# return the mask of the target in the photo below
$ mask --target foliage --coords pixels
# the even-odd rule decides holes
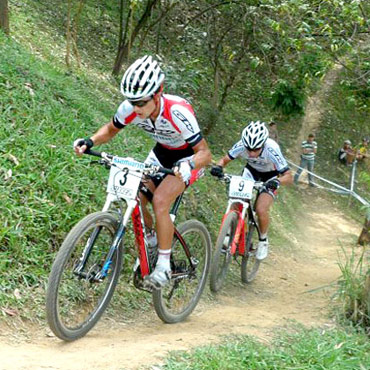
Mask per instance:
[[[262,369],[348,369],[361,368],[365,369],[369,361],[370,343],[365,335],[349,329],[308,329],[301,326],[290,326],[287,331],[281,331],[274,339],[270,345],[266,345],[251,337],[229,337],[222,344],[208,346],[197,349],[191,353],[179,352],[173,353],[161,368],[170,370],[181,369]]]
[[[279,109],[286,115],[298,113],[301,114],[304,110],[304,96],[301,88],[293,86],[285,80],[280,80],[277,84],[274,91],[272,93],[272,104],[275,109]]]
[[[356,325],[361,325],[370,335],[370,264],[369,266],[370,259],[365,250],[358,259],[353,250],[349,257],[342,247],[342,258],[339,262],[339,266],[341,270],[342,275],[339,281],[339,287],[337,295],[342,304],[342,315]]]

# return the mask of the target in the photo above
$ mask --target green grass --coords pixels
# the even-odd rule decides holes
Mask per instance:
[[[310,329],[299,326],[287,327],[278,333],[271,343],[267,344],[259,342],[256,338],[244,336],[227,337],[222,344],[202,347],[190,352],[175,352],[167,360],[164,365],[157,367],[161,369],[172,370],[180,369],[185,370],[247,369],[276,370],[284,369],[297,370],[336,369],[340,370],[367,369],[370,359],[370,343],[366,335],[349,328],[345,330],[336,328],[328,329]]]

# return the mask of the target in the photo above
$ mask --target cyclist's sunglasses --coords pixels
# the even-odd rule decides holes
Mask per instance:
[[[246,147],[247,151],[250,152],[256,152],[263,148],[263,146],[259,148],[256,148],[253,149]]]
[[[133,101],[129,100],[129,102],[130,102],[132,106],[143,107],[151,100],[153,99],[151,98],[147,100],[143,100]]]

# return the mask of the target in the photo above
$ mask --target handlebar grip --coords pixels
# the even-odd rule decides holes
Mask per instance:
[[[173,175],[175,175],[174,171],[171,169],[166,168],[162,167],[160,167],[158,171],[159,172],[166,174]]]
[[[84,153],[85,154],[91,155],[94,156],[101,158],[102,157],[101,152],[95,151],[89,148],[87,148]]]

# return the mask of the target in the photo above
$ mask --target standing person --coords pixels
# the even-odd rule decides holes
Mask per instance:
[[[314,140],[316,136],[312,133],[308,135],[307,140],[303,141],[301,145],[302,151],[300,165],[301,168],[298,169],[294,177],[294,182],[297,186],[298,182],[298,179],[304,168],[307,168],[308,171],[313,172],[314,166],[315,156],[317,152],[317,142]],[[308,175],[309,185],[313,187],[315,186],[312,180],[314,180],[310,172]]]
[[[260,231],[258,247],[256,255],[257,259],[262,260],[266,258],[268,254],[268,240],[267,235],[269,223],[269,210],[273,203],[278,189],[282,185],[287,185],[293,182],[292,174],[286,161],[280,150],[279,145],[273,140],[269,138],[269,133],[264,122],[256,121],[258,122],[250,122],[248,126],[242,132],[241,138],[229,151],[225,156],[218,161],[217,165],[212,167],[211,174],[215,176],[221,176],[223,173],[223,168],[231,161],[239,157],[247,162],[242,174],[243,177],[265,182],[264,190],[259,194],[256,205],[256,210]]]
[[[206,142],[201,133],[192,106],[184,99],[177,96],[163,94],[163,83],[165,76],[158,63],[149,56],[144,56],[133,63],[126,71],[121,82],[121,92],[126,99],[120,105],[112,120],[103,126],[90,138],[74,140],[74,151],[80,156],[88,148],[108,142],[119,132],[127,126],[137,126],[146,131],[157,143],[147,156],[146,163],[154,164],[169,168],[174,168],[176,176],[169,176],[161,175],[152,177],[146,181],[144,192],[140,194],[146,227],[152,230],[153,226],[153,219],[147,208],[147,202],[152,201],[156,222],[156,228],[159,246],[158,260],[155,269],[146,280],[147,284],[155,289],[159,289],[169,282],[171,273],[170,262],[171,247],[174,231],[174,227],[169,214],[171,205],[178,195],[182,193],[193,176],[199,176],[199,171],[211,161],[211,153]]]

